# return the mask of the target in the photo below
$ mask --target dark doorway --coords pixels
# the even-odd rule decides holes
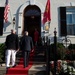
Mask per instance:
[[[35,28],[38,30],[40,37],[41,35],[41,12],[39,8],[37,6],[33,5],[30,5],[26,7],[24,11],[24,25],[23,29],[24,27],[23,32],[26,30],[28,31],[30,36],[33,38],[33,35]]]

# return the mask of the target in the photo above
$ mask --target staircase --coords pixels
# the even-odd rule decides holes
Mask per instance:
[[[35,51],[35,53],[33,59],[33,64],[31,68],[29,69],[28,74],[29,75],[47,75],[46,72],[46,47],[42,46],[36,46]],[[20,59],[22,55],[20,54],[22,54],[21,51],[17,53],[17,59],[16,63],[18,64]],[[6,69],[3,69],[0,73],[0,75],[4,75],[6,71]],[[51,72],[50,75],[52,75]]]
[[[31,67],[29,71],[29,75],[46,75],[46,59],[44,58],[46,58],[45,54],[45,50],[46,50],[44,47],[40,46],[36,46],[35,49],[35,53],[33,62],[33,66]]]

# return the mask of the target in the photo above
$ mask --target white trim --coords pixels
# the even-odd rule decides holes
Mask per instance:
[[[75,3],[73,2],[68,2],[64,3],[64,6],[75,6]]]
[[[22,26],[23,22],[23,10],[30,4],[27,2],[25,2],[21,7],[19,11],[18,17],[19,15],[18,22],[18,27],[21,27],[19,28],[18,29],[18,34],[20,35],[22,32],[22,28],[23,24]],[[35,4],[37,6],[40,8],[41,12],[41,14],[44,12],[44,7],[42,3],[41,5],[41,3],[36,1]],[[41,18],[42,18],[43,15],[41,15]],[[31,5],[32,5],[32,4],[31,3]],[[40,6],[38,6],[38,5],[39,5]],[[42,21],[43,20],[41,20],[41,21]],[[41,23],[41,25],[42,25],[42,24]]]

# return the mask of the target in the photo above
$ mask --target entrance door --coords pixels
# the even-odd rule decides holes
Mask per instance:
[[[37,29],[41,37],[41,12],[39,8],[37,6],[33,5],[30,5],[26,7],[24,11],[24,27],[23,31],[27,30],[28,31],[30,36],[33,38],[33,35],[35,28]]]

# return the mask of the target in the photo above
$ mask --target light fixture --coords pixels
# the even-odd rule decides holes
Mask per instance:
[[[49,26],[47,24],[45,27],[46,32],[47,31],[49,30]]]
[[[49,27],[49,23],[46,23],[45,26],[45,30],[48,31],[49,31],[50,25]]]
[[[15,16],[13,19],[13,24],[15,24]]]

